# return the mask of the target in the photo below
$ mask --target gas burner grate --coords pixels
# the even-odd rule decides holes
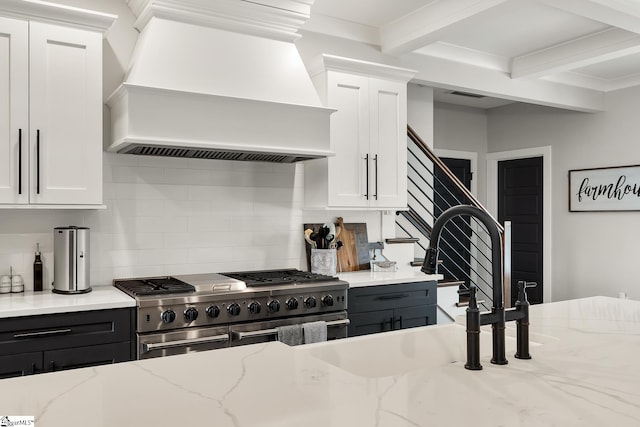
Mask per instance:
[[[236,279],[245,282],[247,286],[259,286],[274,285],[292,283],[302,283],[323,282],[336,280],[338,278],[334,277],[310,272],[305,272],[294,269],[287,269],[283,270],[275,270],[253,271],[241,272],[221,273],[222,275]]]
[[[195,292],[195,287],[179,280],[169,277],[158,277],[160,278],[137,279],[118,281],[114,282],[116,287],[133,296],[156,295]]]

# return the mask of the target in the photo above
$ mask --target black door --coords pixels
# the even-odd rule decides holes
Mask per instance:
[[[532,304],[543,303],[543,157],[502,161],[498,162],[498,219],[500,223],[511,220],[512,226],[512,268],[511,303],[514,304],[517,297],[517,282],[521,280],[537,283],[537,287],[528,289],[527,294],[529,300]]]
[[[456,217],[447,225],[441,235],[439,244],[441,264],[438,269],[438,273],[443,274],[445,280],[457,280],[464,281],[466,290],[470,285],[470,243],[471,229],[469,225],[470,221],[468,217]],[[452,206],[462,204],[466,200],[461,191],[450,183],[448,179],[440,170],[436,168],[434,183],[434,211],[436,219],[445,210]],[[469,190],[472,177],[469,159],[440,158],[444,163],[463,184]]]

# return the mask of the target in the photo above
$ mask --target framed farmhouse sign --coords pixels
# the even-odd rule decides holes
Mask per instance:
[[[640,165],[628,166],[574,170],[569,170],[569,211],[573,212],[586,211],[640,211]]]

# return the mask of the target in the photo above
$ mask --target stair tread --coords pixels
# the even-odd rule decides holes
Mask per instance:
[[[453,279],[444,279],[439,281],[438,282],[438,287],[442,287],[457,286],[464,285],[465,283],[464,281]]]
[[[385,242],[389,244],[410,243],[415,243],[419,241],[420,240],[419,238],[411,237],[402,237],[400,238],[389,238],[385,239]]]

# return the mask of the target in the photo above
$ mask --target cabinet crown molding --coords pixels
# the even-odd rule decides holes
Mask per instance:
[[[361,74],[369,76],[394,80],[406,83],[417,74],[418,71],[410,69],[356,59],[327,54],[322,54],[317,58],[316,62],[309,71],[311,76],[326,71],[338,71]]]
[[[315,0],[258,0],[252,1],[240,0],[127,0],[128,5],[136,17],[135,26],[140,32],[153,17],[177,21],[202,26],[209,27],[285,41],[293,41],[300,37],[297,32],[310,16],[310,8]]]
[[[74,27],[95,31],[104,32],[109,29],[118,16],[111,14],[43,1],[37,0],[2,0],[0,3],[0,15],[30,20],[34,20]]]

